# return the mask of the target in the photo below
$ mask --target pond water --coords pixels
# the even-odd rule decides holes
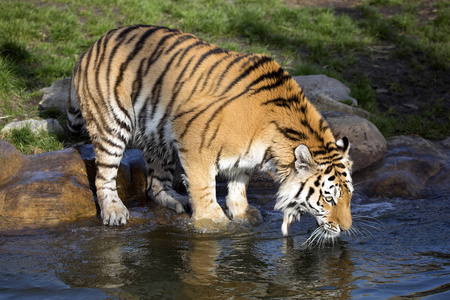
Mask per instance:
[[[303,244],[316,226],[312,218],[303,217],[302,221],[293,225],[290,238],[283,238],[281,233],[282,213],[273,211],[273,187],[263,185],[250,188],[249,202],[257,202],[265,221],[256,227],[233,225],[226,232],[202,234],[194,232],[184,220],[167,226],[149,222],[134,222],[122,228],[103,227],[96,219],[81,221],[56,230],[44,230],[27,233],[0,235],[0,299],[211,299],[285,298],[302,299],[411,299],[450,299],[450,202],[447,196],[431,196],[427,199],[414,200],[398,199],[369,199],[356,195],[353,201],[354,225],[361,233],[354,236],[343,236],[338,243],[320,248],[307,248]],[[132,218],[151,217],[148,206],[140,204],[130,208]]]

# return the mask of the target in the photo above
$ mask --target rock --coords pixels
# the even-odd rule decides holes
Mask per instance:
[[[67,108],[67,104],[69,95],[69,90],[71,82],[71,78],[69,77],[57,81],[53,83],[50,87],[43,88],[40,90],[43,94],[42,99],[39,104],[39,108],[42,109],[56,108],[62,112],[66,112]]]
[[[449,149],[450,149],[450,137],[447,137],[447,138],[439,142],[439,144],[443,146],[444,148]]]
[[[12,122],[6,125],[1,131],[3,133],[10,131],[14,129],[20,129],[29,126],[32,132],[38,132],[43,131],[55,134],[60,133],[64,131],[62,127],[56,119],[37,120],[33,119],[28,120]]]
[[[307,76],[295,76],[294,79],[299,84],[306,96],[313,104],[316,100],[317,95],[323,94],[336,101],[341,102],[347,101],[351,101],[352,106],[356,106],[358,101],[350,96],[350,89],[338,80],[324,75],[311,75]],[[329,108],[324,110],[330,110]]]
[[[382,88],[378,88],[374,91],[378,94],[384,94],[389,93],[389,90],[387,89]]]
[[[96,208],[92,192],[89,186],[85,165],[78,152],[73,147],[65,150],[29,156],[22,155],[20,161],[15,165],[16,171],[4,176],[0,184],[0,230],[19,230],[29,228],[35,228],[47,226],[52,226],[66,222],[73,221],[79,218],[92,216],[96,216]]]
[[[312,75],[308,76],[296,76],[294,78],[303,90],[309,101],[320,111],[337,111],[345,113],[357,115],[366,118],[370,117],[370,114],[366,111],[360,108],[352,107],[357,105],[357,100],[350,96],[350,89],[336,79],[328,77],[325,75]],[[340,103],[346,101],[351,101],[352,106],[342,103]]]
[[[336,138],[339,139],[345,136],[349,139],[351,145],[349,153],[354,163],[353,166],[353,172],[359,171],[373,164],[382,159],[387,150],[387,142],[383,136],[376,127],[369,121],[361,117],[355,115],[338,112],[322,112]]]
[[[324,94],[319,94],[315,96],[314,106],[320,111],[333,111],[356,115],[365,118],[369,118],[370,114],[366,111],[362,109],[350,106],[336,101]]]
[[[95,216],[97,212],[93,190],[95,177],[94,153],[91,145],[84,145],[53,152],[35,155],[22,155],[12,145],[0,140],[0,212],[0,231],[29,229],[59,225],[82,218]],[[127,205],[131,206],[138,202],[148,201],[145,193],[147,172],[144,160],[140,151],[135,149],[126,151],[120,167],[117,182],[119,195]],[[168,215],[164,209],[158,209],[158,214]]]
[[[137,149],[128,149],[125,153],[120,165],[116,182],[119,196],[125,204],[134,200],[143,200],[147,201],[146,190],[146,183],[148,171],[147,170],[146,164],[141,151]],[[95,191],[95,178],[96,174],[95,161],[95,156],[92,144],[77,146],[76,148],[81,158],[85,162],[87,176],[91,185],[91,189]]]
[[[0,140],[0,184],[9,178],[13,177],[17,173],[18,169],[22,162],[22,155],[15,147],[8,143],[2,140]]]
[[[442,143],[442,146],[438,143],[427,140],[420,137],[414,136],[398,136],[390,139],[389,142],[389,149],[391,153],[397,156],[408,156],[412,155],[421,157],[428,156],[440,159],[445,159],[447,156],[444,150],[445,146],[445,139]]]
[[[427,185],[427,192],[430,194],[450,194],[450,137],[449,137],[439,142],[433,144],[439,144],[439,149],[441,149],[441,153],[446,155],[443,157],[439,155],[438,156],[444,164],[444,166],[439,173],[430,179]]]
[[[392,197],[402,197],[417,198],[422,197],[428,193],[432,188],[433,192],[441,193],[450,190],[449,182],[449,156],[450,148],[445,148],[439,143],[432,142],[419,137],[411,136],[400,136],[388,140],[388,150],[382,161],[372,168],[365,170],[355,178],[355,182],[361,182],[360,188],[369,196],[394,198]]]

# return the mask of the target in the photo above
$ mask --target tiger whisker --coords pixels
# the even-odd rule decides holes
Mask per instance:
[[[383,225],[380,221],[376,220],[377,221],[369,220],[357,220],[357,227],[363,227],[372,229],[377,230],[381,230],[383,229]]]
[[[383,229],[383,225],[382,222],[377,219],[373,217],[365,216],[354,216],[353,219],[354,222],[352,227],[346,231],[344,233],[351,236],[372,236],[374,231],[379,231]]]
[[[353,187],[355,187],[362,184],[366,182],[369,182],[371,180],[363,180],[365,181],[361,181],[357,183],[353,183],[353,185],[352,183]]]
[[[363,228],[356,227],[352,227],[351,232],[349,229],[346,233],[346,234],[354,236],[371,236],[372,234],[372,232],[370,230]]]
[[[312,232],[310,236],[303,244],[304,245],[305,245],[309,248],[314,242],[318,237],[318,231],[322,230],[321,229],[321,227],[316,228],[313,232]]]
[[[348,228],[347,234],[351,236],[355,236],[361,233],[361,232],[358,228],[352,227],[349,230]]]
[[[310,236],[310,237],[302,244],[308,248],[314,248],[312,247],[317,246],[320,248],[324,248],[327,243],[331,243],[333,246],[337,241],[337,236],[333,234],[332,234],[327,230],[326,230],[324,226],[318,226],[320,227],[316,228]]]

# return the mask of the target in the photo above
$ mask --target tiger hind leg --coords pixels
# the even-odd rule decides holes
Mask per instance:
[[[103,146],[97,139],[93,139],[93,144],[96,157],[95,159],[97,171],[95,182],[96,187],[97,199],[100,209],[101,218],[104,225],[108,225],[112,226],[119,225],[125,225],[129,219],[129,213],[127,209],[120,199],[117,192],[116,181],[117,174],[121,159],[125,150],[125,143],[121,146],[117,145],[106,150]]]
[[[228,184],[228,194],[226,198],[227,213],[230,218],[241,221],[248,222],[253,224],[258,223],[262,221],[262,217],[258,209],[248,204],[246,195],[246,191],[250,178],[250,174],[241,173],[236,175],[231,178]]]
[[[188,196],[181,195],[173,189],[172,184],[176,163],[163,163],[163,161],[154,161],[154,159],[147,159],[147,163],[149,171],[149,175],[147,181],[147,196],[159,204],[180,213],[190,212],[189,200]]]

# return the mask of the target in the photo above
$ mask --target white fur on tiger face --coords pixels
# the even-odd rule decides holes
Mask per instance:
[[[284,211],[283,233],[287,235],[290,224],[305,211],[314,214],[321,225],[332,233],[351,227],[350,202],[352,192],[347,138],[336,142],[326,122],[306,98],[298,84],[272,59],[264,55],[235,53],[215,46],[182,31],[156,26],[128,26],[109,31],[101,38],[80,58],[74,69],[68,109],[68,128],[76,133],[86,127],[91,137],[96,156],[97,175],[96,180],[97,196],[103,224],[114,225],[126,224],[130,215],[117,194],[116,179],[118,167],[127,145],[142,149],[149,169],[148,195],[158,203],[180,212],[186,211],[189,204],[192,209],[192,221],[199,225],[203,219],[225,224],[230,218],[253,222],[262,221],[260,213],[246,201],[246,188],[252,172],[258,168],[273,171],[281,183],[276,208]],[[178,159],[184,168],[189,197],[177,194],[172,188],[172,180]],[[219,173],[229,177],[226,215],[216,200],[216,177]]]

